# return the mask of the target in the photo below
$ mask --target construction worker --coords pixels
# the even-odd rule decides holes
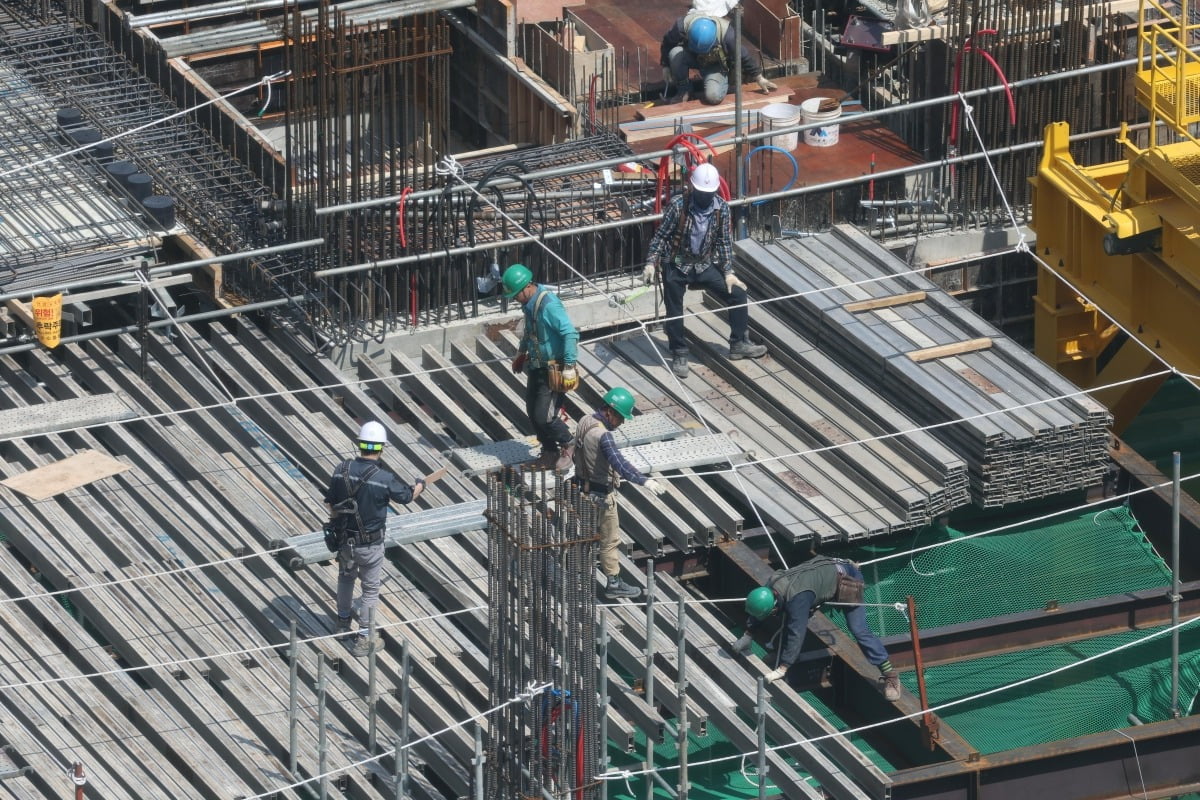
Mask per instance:
[[[811,613],[822,604],[831,601],[855,604],[849,607],[839,606],[844,612],[850,632],[869,662],[878,667],[884,696],[890,701],[898,700],[901,694],[898,675],[888,658],[887,652],[879,639],[868,627],[862,600],[864,580],[860,569],[851,561],[815,555],[810,552],[808,560],[787,570],[777,570],[763,587],[756,588],[748,595],[745,606],[748,617],[746,633],[733,644],[736,652],[748,650],[752,641],[752,630],[782,609],[784,613],[784,639],[780,646],[778,666],[766,675],[765,680],[770,683],[783,678],[801,654]]]
[[[665,211],[661,224],[649,244],[643,279],[647,285],[654,281],[659,265],[663,265],[662,278],[667,319],[665,326],[672,358],[671,369],[678,378],[685,378],[689,375],[688,356],[689,352],[682,318],[684,293],[688,289],[702,289],[721,299],[726,306],[735,306],[728,311],[730,328],[729,359],[759,358],[766,354],[767,347],[750,343],[747,332],[749,321],[746,286],[733,272],[731,207],[718,194],[720,179],[716,167],[705,162],[694,169],[690,177],[691,191],[672,200]]]
[[[418,478],[413,488],[402,483],[379,463],[387,438],[385,427],[375,420],[362,425],[357,438],[358,457],[341,462],[335,469],[324,497],[331,525],[342,538],[337,557],[339,568],[336,599],[338,631],[355,656],[365,656],[371,648],[368,633],[378,602],[384,562],[384,530],[389,500],[406,505],[421,495],[427,483],[443,476],[443,469],[426,478]],[[358,618],[363,627],[354,635],[352,620],[352,600],[356,580],[361,581],[362,593]]]
[[[604,591],[607,600],[640,597],[641,589],[626,583],[619,577],[619,522],[616,498],[618,483],[622,480],[644,487],[657,496],[665,493],[665,487],[659,482],[642,474],[622,456],[611,433],[624,421],[633,418],[635,401],[631,392],[623,387],[613,387],[603,396],[603,405],[591,415],[581,420],[577,426],[574,441],[575,480],[588,498],[599,506],[599,567],[607,579]]]
[[[526,373],[526,410],[542,450],[535,466],[565,472],[571,465],[571,434],[560,413],[565,393],[573,390],[579,385],[576,365],[578,334],[558,297],[544,287],[533,282],[531,270],[520,264],[513,264],[503,273],[502,282],[506,296],[521,304],[525,320],[524,332],[519,349],[511,364],[514,374]]]
[[[729,91],[729,76],[737,54],[734,30],[727,18],[710,16],[693,9],[677,20],[673,26],[663,37],[660,48],[660,58],[668,103],[687,100],[690,92],[690,69],[695,68],[701,73],[703,83],[702,102],[709,105],[722,104]],[[764,93],[778,88],[763,75],[759,61],[746,45],[741,50],[742,78],[746,81],[756,81]]]

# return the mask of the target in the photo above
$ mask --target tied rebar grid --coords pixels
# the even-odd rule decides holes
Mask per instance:
[[[166,75],[170,68],[144,53],[143,63],[135,65],[113,49],[98,33],[48,5],[39,19],[19,4],[0,5],[0,58],[61,107],[79,108],[85,121],[107,138],[177,113],[180,108],[144,75],[154,72]],[[283,242],[282,233],[266,228],[261,205],[272,194],[246,167],[224,150],[198,121],[222,114],[214,105],[128,135],[115,141],[116,158],[131,161],[154,179],[155,191],[175,197],[179,217],[191,232],[218,255]],[[270,257],[226,265],[222,278],[227,292],[254,300],[278,298],[283,287],[277,280],[285,271],[282,259]],[[183,89],[182,102],[192,104],[201,101],[194,89]]]
[[[6,175],[0,176],[0,283],[11,289],[38,287],[115,271],[126,258],[148,251],[149,232],[121,203],[118,197],[101,190],[103,167],[85,151],[69,158],[18,170],[19,165],[32,164],[74,146],[67,132],[56,129],[56,107],[19,72],[0,64],[0,114],[6,122],[0,130],[0,162]]]
[[[490,718],[487,749],[486,797],[492,800],[564,799],[590,800],[596,796],[595,771],[602,742],[598,741],[594,558],[597,539],[598,506],[572,484],[556,480],[549,472],[506,469],[489,474],[487,502],[489,549],[489,611],[490,707],[504,706]],[[549,686],[529,695],[531,687]],[[523,702],[508,702],[525,694]]]

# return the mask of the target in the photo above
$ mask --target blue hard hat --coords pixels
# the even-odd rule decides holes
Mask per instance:
[[[688,49],[695,54],[702,55],[707,53],[716,45],[718,36],[718,28],[716,22],[709,18],[705,17],[696,20],[690,25],[688,36]]]

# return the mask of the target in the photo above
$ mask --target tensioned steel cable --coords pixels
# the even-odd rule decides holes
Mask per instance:
[[[698,402],[679,377],[672,372],[662,352],[652,337],[647,323],[633,316],[632,311],[619,303],[618,308],[627,315],[640,329],[652,351],[678,388],[681,397],[691,409],[693,416],[711,436],[715,433],[707,419],[700,412]],[[744,478],[738,471],[738,465],[731,454],[727,459],[739,488],[761,527],[766,533],[768,541],[780,562],[785,568],[788,564],[750,493]],[[528,237],[532,234],[503,209],[462,178],[461,168],[455,169],[457,163],[451,158],[448,174],[467,186],[482,200]],[[599,290],[599,286],[588,278],[539,239],[537,243],[553,258],[557,260],[586,282]]]
[[[776,752],[840,737],[849,737],[880,728],[902,721],[922,717],[927,713],[936,713],[1022,686],[1056,675],[1116,653],[1135,647],[1157,638],[1192,625],[1200,620],[1200,614],[1154,632],[1135,640],[1119,645],[1103,652],[1084,657],[1046,672],[1031,676],[968,696],[947,701],[938,705],[852,728],[775,745],[767,748],[767,752]],[[677,770],[680,765],[663,765],[652,769],[636,770],[614,770],[598,775],[596,779],[609,780],[619,780]],[[756,750],[701,761],[688,763],[689,769],[711,766],[758,754]]]

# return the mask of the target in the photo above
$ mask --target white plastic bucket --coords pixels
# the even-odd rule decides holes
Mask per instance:
[[[801,117],[801,108],[790,104],[782,103],[772,103],[763,107],[759,112],[762,132],[767,132],[778,129],[799,126]],[[798,132],[794,132],[773,136],[764,143],[778,147],[789,152],[795,150],[798,145]]]
[[[823,112],[819,110],[820,104],[828,98],[817,97],[803,101],[800,107],[804,124],[833,121],[841,117],[841,108],[840,104],[832,111]],[[839,124],[833,124],[805,130],[804,135],[805,143],[810,146],[819,147],[829,147],[837,144],[839,140]]]

